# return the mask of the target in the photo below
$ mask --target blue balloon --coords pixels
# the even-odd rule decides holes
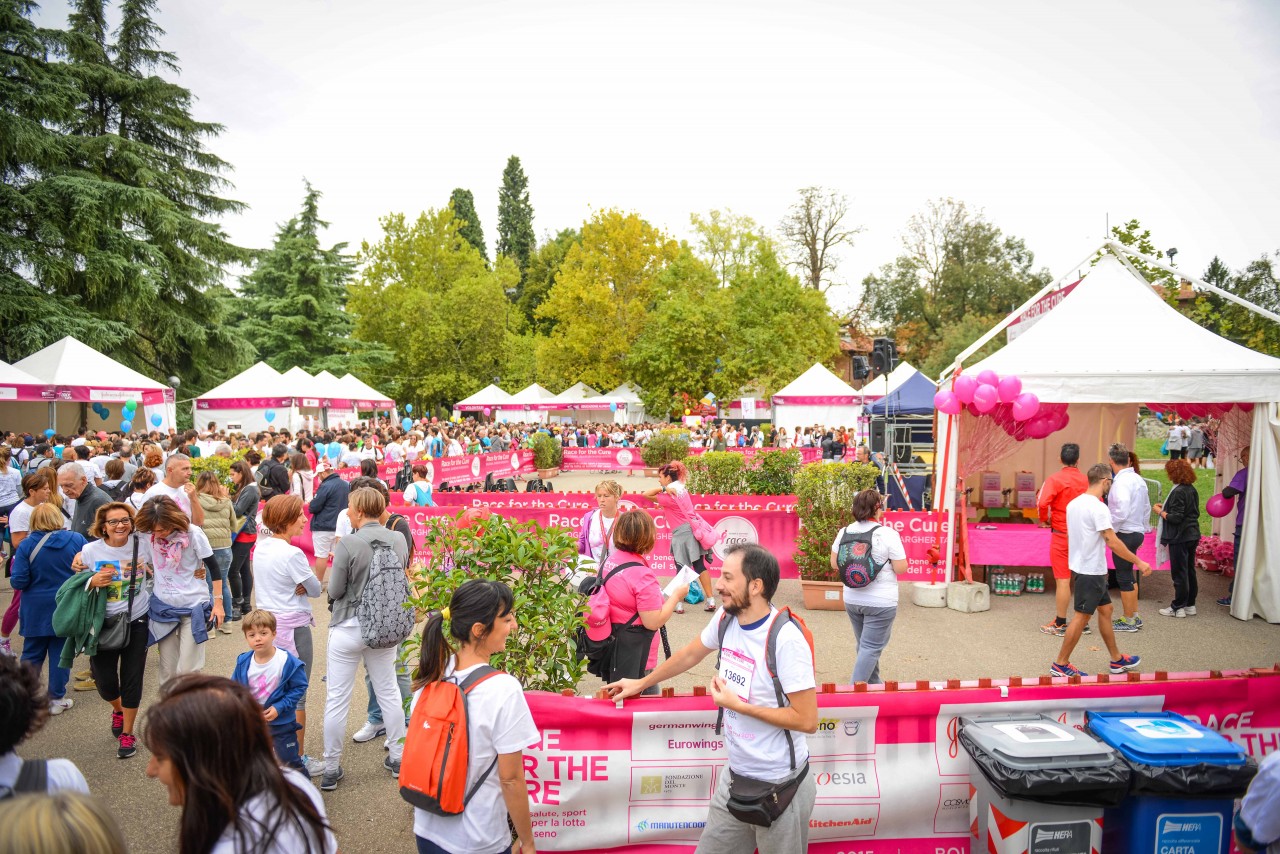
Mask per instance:
[[[153,426],[159,428],[163,420],[160,414],[151,414],[150,420]]]
[[[55,435],[55,431],[50,428],[44,431],[44,436],[47,438],[51,438]]]
[[[406,431],[412,430],[413,423],[412,419],[406,417],[402,421],[402,428]]]
[[[616,413],[618,408],[617,402],[610,402],[609,407],[610,411]]]
[[[405,410],[408,414],[413,412],[413,405],[411,404],[406,404],[405,406]]]
[[[133,426],[131,420],[122,420],[120,423],[120,427],[121,431],[127,433],[131,431]]]
[[[272,423],[277,415],[274,410],[269,409],[264,412],[265,419],[268,423]]]
[[[342,446],[339,442],[335,441],[328,444],[327,449],[327,456],[332,459],[337,459],[340,457],[342,450]]]

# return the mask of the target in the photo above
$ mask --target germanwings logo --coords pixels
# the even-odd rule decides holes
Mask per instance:
[[[1047,830],[1037,828],[1034,844],[1039,844],[1046,841],[1063,840],[1070,839],[1073,835],[1073,831],[1069,830]]]

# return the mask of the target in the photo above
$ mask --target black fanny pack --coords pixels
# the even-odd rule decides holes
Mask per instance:
[[[784,813],[791,803],[801,783],[807,775],[809,768],[808,763],[792,778],[781,783],[766,782],[730,771],[729,798],[726,806],[730,814],[742,822],[756,826],[767,828]]]

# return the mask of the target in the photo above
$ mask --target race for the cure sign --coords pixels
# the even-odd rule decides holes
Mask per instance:
[[[1223,678],[1173,678],[1161,681],[1146,673],[1136,682],[1066,684],[950,688],[935,682],[926,690],[819,693],[819,730],[807,738],[817,799],[809,821],[810,853],[931,854],[970,851],[970,762],[958,738],[961,715],[1038,712],[1067,725],[1083,728],[1086,711],[1174,711],[1225,735],[1258,760],[1280,749],[1280,675],[1249,676],[1238,672]],[[705,826],[710,799],[726,770],[725,736],[715,733],[715,706],[708,697],[638,698],[617,706],[611,701],[536,693],[526,695],[541,737],[523,754],[534,832],[539,850],[593,852],[624,848],[628,852],[682,854],[693,850]]]

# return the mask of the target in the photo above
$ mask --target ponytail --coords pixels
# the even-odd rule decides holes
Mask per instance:
[[[454,592],[448,608],[430,613],[423,629],[419,662],[413,683],[413,691],[444,678],[449,659],[456,651],[450,640],[462,647],[483,639],[491,632],[495,621],[512,611],[514,599],[511,589],[504,582],[480,579],[469,579]],[[472,637],[471,630],[478,623],[485,627],[477,639]],[[449,632],[446,638],[444,624],[449,620]]]

